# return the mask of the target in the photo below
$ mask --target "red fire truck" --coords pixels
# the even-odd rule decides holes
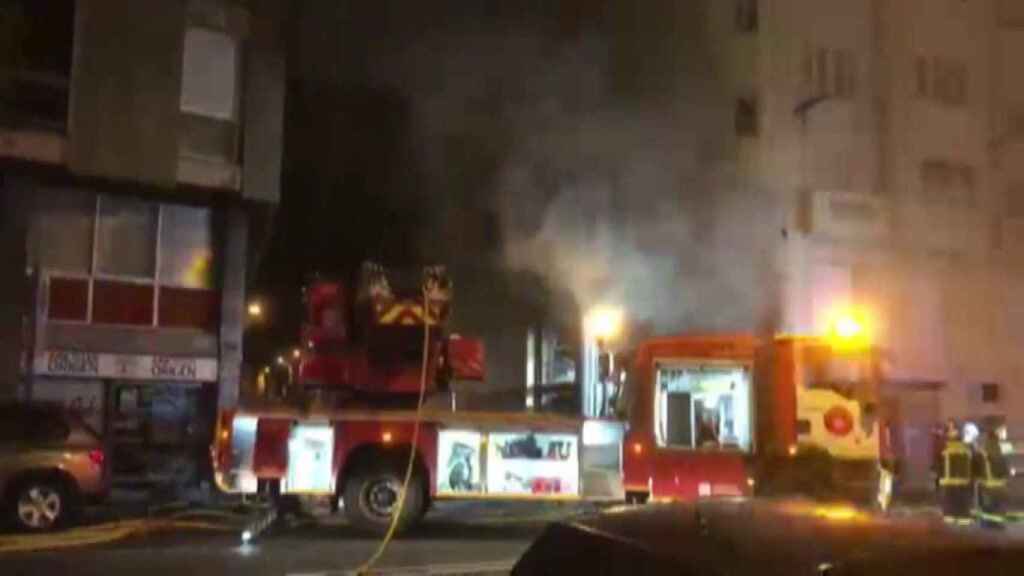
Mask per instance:
[[[216,483],[223,491],[253,493],[268,485],[283,494],[330,498],[357,527],[378,532],[386,530],[397,507],[409,457],[414,458],[414,470],[397,527],[404,529],[419,519],[434,501],[448,499],[506,499],[620,501],[690,500],[702,497],[751,495],[755,484],[751,472],[759,435],[765,438],[763,454],[788,453],[821,434],[804,398],[821,396],[797,391],[803,358],[788,354],[796,340],[780,339],[766,346],[751,336],[679,336],[652,340],[638,346],[627,375],[607,394],[607,417],[587,418],[538,413],[492,413],[429,407],[416,410],[422,378],[429,396],[443,390],[455,379],[483,379],[483,349],[478,342],[444,332],[452,290],[442,268],[427,268],[419,278],[408,279],[375,266],[365,267],[353,295],[337,282],[316,282],[306,292],[307,315],[297,379],[305,386],[332,392],[328,401],[314,406],[247,409],[221,413],[213,454]],[[824,426],[842,438],[860,439],[859,412],[842,401],[834,397],[848,412],[826,409]],[[421,423],[417,442],[411,441],[417,417]]]

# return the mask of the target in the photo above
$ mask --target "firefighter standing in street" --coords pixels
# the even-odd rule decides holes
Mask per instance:
[[[943,517],[946,522],[960,524],[969,524],[971,520],[971,511],[974,492],[971,479],[972,467],[972,453],[970,447],[960,439],[960,432],[955,422],[949,421],[946,427],[946,442],[940,456],[938,481],[940,492]]]
[[[1003,455],[999,438],[995,430],[989,429],[976,443],[973,462],[973,466],[976,501],[976,515],[983,524],[999,526],[1005,523],[1005,517],[1004,506],[1006,498],[1008,474],[1008,465]]]

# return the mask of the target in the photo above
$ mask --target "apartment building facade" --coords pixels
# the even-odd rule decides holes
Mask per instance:
[[[1005,418],[1015,427],[1024,426],[1024,367],[1019,354],[1024,328],[1020,301],[1024,247],[1020,242],[1021,159],[1019,107],[1024,93],[1011,64],[1024,36],[1021,3],[1001,0],[740,0],[709,5],[710,28],[722,44],[716,56],[736,100],[737,164],[749,185],[760,187],[785,207],[776,262],[783,286],[781,331],[818,334],[827,328],[831,309],[851,302],[872,312],[874,338],[886,352],[886,373],[906,409],[921,421],[951,417],[964,419]]]
[[[0,188],[3,200],[4,306],[0,392],[4,397],[62,402],[77,410],[113,444],[114,468],[127,474],[150,474],[170,461],[202,458],[217,407],[237,403],[241,364],[246,272],[251,253],[250,224],[278,202],[284,101],[284,66],[274,21],[261,12],[261,3],[220,0],[65,2],[13,2],[0,11],[5,37],[12,40],[9,61],[0,66]]]

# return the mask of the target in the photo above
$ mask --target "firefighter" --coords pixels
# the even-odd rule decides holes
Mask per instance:
[[[1001,525],[1005,522],[1004,503],[1006,499],[1008,472],[1008,466],[1001,448],[1000,440],[995,430],[988,429],[975,445],[974,460],[974,475],[976,514],[983,524],[994,525]]]
[[[943,517],[946,522],[960,524],[969,524],[971,520],[971,513],[973,492],[971,478],[972,466],[972,454],[969,445],[961,440],[959,427],[951,420],[946,427],[946,442],[941,454],[941,462],[940,473],[938,482],[940,490]]]

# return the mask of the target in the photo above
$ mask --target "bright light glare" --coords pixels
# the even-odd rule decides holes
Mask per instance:
[[[300,349],[296,348],[292,350],[292,354],[293,358],[298,359],[301,357],[301,353]]]
[[[870,325],[867,314],[862,310],[854,308],[846,308],[833,312],[829,326],[829,336],[833,346],[844,348],[860,348],[870,346],[871,342]]]
[[[251,531],[250,530],[246,530],[242,532],[241,536],[241,540],[243,544],[249,543],[251,541],[252,537],[253,536]]]
[[[587,332],[595,338],[607,340],[613,338],[618,334],[622,327],[623,319],[623,314],[621,310],[617,308],[605,307],[599,307],[591,310],[586,316],[584,324]]]
[[[262,316],[263,310],[262,305],[258,302],[254,301],[249,303],[247,309],[248,315],[253,318],[258,318]]]
[[[814,509],[815,515],[831,521],[840,522],[847,522],[862,519],[862,515],[859,511],[852,507],[843,505],[828,505],[824,506],[820,506]]]
[[[843,316],[837,320],[835,329],[837,335],[841,338],[848,339],[853,338],[861,334],[863,329],[861,325],[856,319],[851,316]]]

